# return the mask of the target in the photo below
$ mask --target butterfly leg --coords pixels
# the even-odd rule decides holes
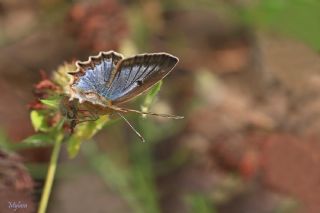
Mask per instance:
[[[84,115],[80,116],[78,112],[77,112],[73,118],[69,118],[70,122],[70,129],[71,133],[73,133],[76,126],[77,125],[84,122],[95,121],[100,117],[97,114],[93,113],[90,112],[90,111],[82,110],[78,110],[82,113],[87,112],[89,112],[89,114],[90,115]]]
[[[132,112],[144,115],[151,115],[156,116],[169,118],[174,119],[181,119],[185,118],[183,116],[179,116],[167,114],[162,114],[150,112],[145,112],[137,110],[124,108],[119,107],[111,105],[112,106],[108,106],[109,108],[114,110],[118,112],[122,112],[126,113],[128,112]]]
[[[130,123],[121,113],[117,112],[117,113],[130,127],[136,134],[141,140],[143,142],[145,142],[145,140],[141,134],[133,127]]]
[[[86,112],[90,113],[87,115],[83,115],[82,117],[78,116],[80,117],[77,119],[77,124],[84,122],[90,121],[94,121],[98,120],[99,116],[99,115],[94,112],[86,111],[85,110],[82,112]]]

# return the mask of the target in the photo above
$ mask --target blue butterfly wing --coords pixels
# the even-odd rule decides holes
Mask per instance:
[[[75,98],[79,99],[79,102],[87,101],[95,104],[106,105],[106,101],[110,101],[114,104],[125,102],[147,90],[153,85],[165,77],[174,67],[178,63],[178,58],[165,53],[145,54],[125,59],[119,54],[113,51],[108,52],[102,52],[97,56],[89,57],[89,60],[84,62],[77,62],[77,71],[69,74],[73,75],[73,80],[70,85],[71,93],[71,99]]]
[[[168,54],[164,53],[155,53],[153,54],[148,54],[138,55],[134,57],[128,58],[121,61],[116,68],[115,74],[112,78],[112,81],[103,96],[108,99],[112,101],[113,104],[121,103],[125,102],[147,90],[153,85],[162,79],[170,73],[170,72],[178,62],[178,58]]]
[[[116,71],[115,68],[118,64],[123,58],[121,55],[113,51],[107,52],[100,52],[99,55],[90,57],[88,61],[82,62],[78,61],[76,64],[78,68],[76,72],[68,73],[73,75],[73,80],[71,83],[71,98],[77,98],[80,102],[87,101],[95,103],[99,102],[99,96],[107,97],[108,85],[110,85],[112,80],[112,76],[114,76]]]

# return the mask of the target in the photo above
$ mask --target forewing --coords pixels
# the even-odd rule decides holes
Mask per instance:
[[[122,55],[113,51],[107,52],[101,52],[96,56],[91,56],[88,61],[82,62],[80,61],[76,62],[77,69],[76,72],[68,73],[74,76],[70,86],[71,88],[71,98],[77,98],[81,101],[86,100],[91,101],[86,94],[92,94],[96,96],[104,96],[104,95],[108,89],[106,85],[110,85],[112,79],[115,74],[116,70],[115,68],[122,59]]]
[[[165,77],[174,67],[178,63],[178,58],[168,54],[164,53],[156,53],[154,54],[150,54],[138,55],[134,57],[128,58],[121,61],[116,68],[116,71],[106,94],[107,98],[114,104],[125,102],[138,95],[145,91],[153,85]]]

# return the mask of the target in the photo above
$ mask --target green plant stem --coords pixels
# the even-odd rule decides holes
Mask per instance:
[[[62,139],[63,138],[58,136],[55,142],[52,153],[49,166],[45,183],[39,206],[38,213],[45,213],[47,208],[48,202],[50,195],[52,187],[55,174],[57,165],[58,157],[60,152],[62,140]]]

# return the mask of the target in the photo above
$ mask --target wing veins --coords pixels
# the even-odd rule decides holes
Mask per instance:
[[[103,66],[103,70],[106,70],[106,66],[105,68],[106,64],[105,66],[106,63],[104,62],[106,62],[104,58],[103,57],[103,62],[102,60]],[[108,79],[106,79],[107,77],[107,72],[105,72],[104,77],[104,82],[107,82]]]
[[[92,88],[96,91],[96,87],[94,83],[96,83],[92,80],[91,76],[87,75],[89,76],[85,76],[87,77],[82,80],[84,80],[90,84]]]
[[[113,70],[111,70],[110,75],[108,81],[108,85],[109,83],[109,82],[111,79],[110,80],[111,76]],[[113,57],[111,57],[111,69],[113,65]],[[114,68],[113,67],[113,69],[114,69]]]
[[[134,82],[140,78],[146,71],[150,65],[149,64],[152,58],[153,57],[149,57],[149,59],[146,64],[147,64],[146,68],[144,69],[141,75],[137,78],[136,77],[138,73],[138,71],[136,74],[133,80],[133,82]]]
[[[152,71],[153,72],[155,68],[156,68],[158,64],[156,64],[160,61],[154,61],[154,66],[145,76],[146,78],[148,74],[149,75]],[[143,76],[149,66],[147,67],[146,68],[142,74],[141,72],[141,74],[137,79],[137,80]],[[152,56],[150,56],[150,59],[148,63],[150,63],[150,62],[152,58]]]
[[[154,70],[157,66],[157,64],[154,64],[154,66],[145,76],[145,77],[150,74],[150,73],[154,71]],[[145,72],[143,72],[137,79],[137,80],[143,76]]]
[[[106,70],[106,64],[107,62],[104,57],[102,61],[103,65],[103,70],[100,70],[105,72],[103,77],[104,79],[104,83],[107,84],[107,81],[110,79],[107,79],[107,76],[108,72]],[[105,93],[107,89],[107,87],[103,87],[103,91],[101,91],[102,94],[106,94]],[[111,66],[110,67],[111,69]],[[110,71],[111,73],[111,70]]]
[[[124,91],[128,83],[128,81],[130,77],[132,70],[134,66],[131,66],[128,77],[127,77],[125,85],[123,89],[121,90]]]
[[[108,91],[109,92],[110,92],[110,95],[115,89],[115,87],[113,87],[113,83],[119,79],[120,78],[121,70],[120,70],[115,74],[117,74],[119,75],[115,76],[112,82]],[[111,87],[113,89],[110,91]]]

